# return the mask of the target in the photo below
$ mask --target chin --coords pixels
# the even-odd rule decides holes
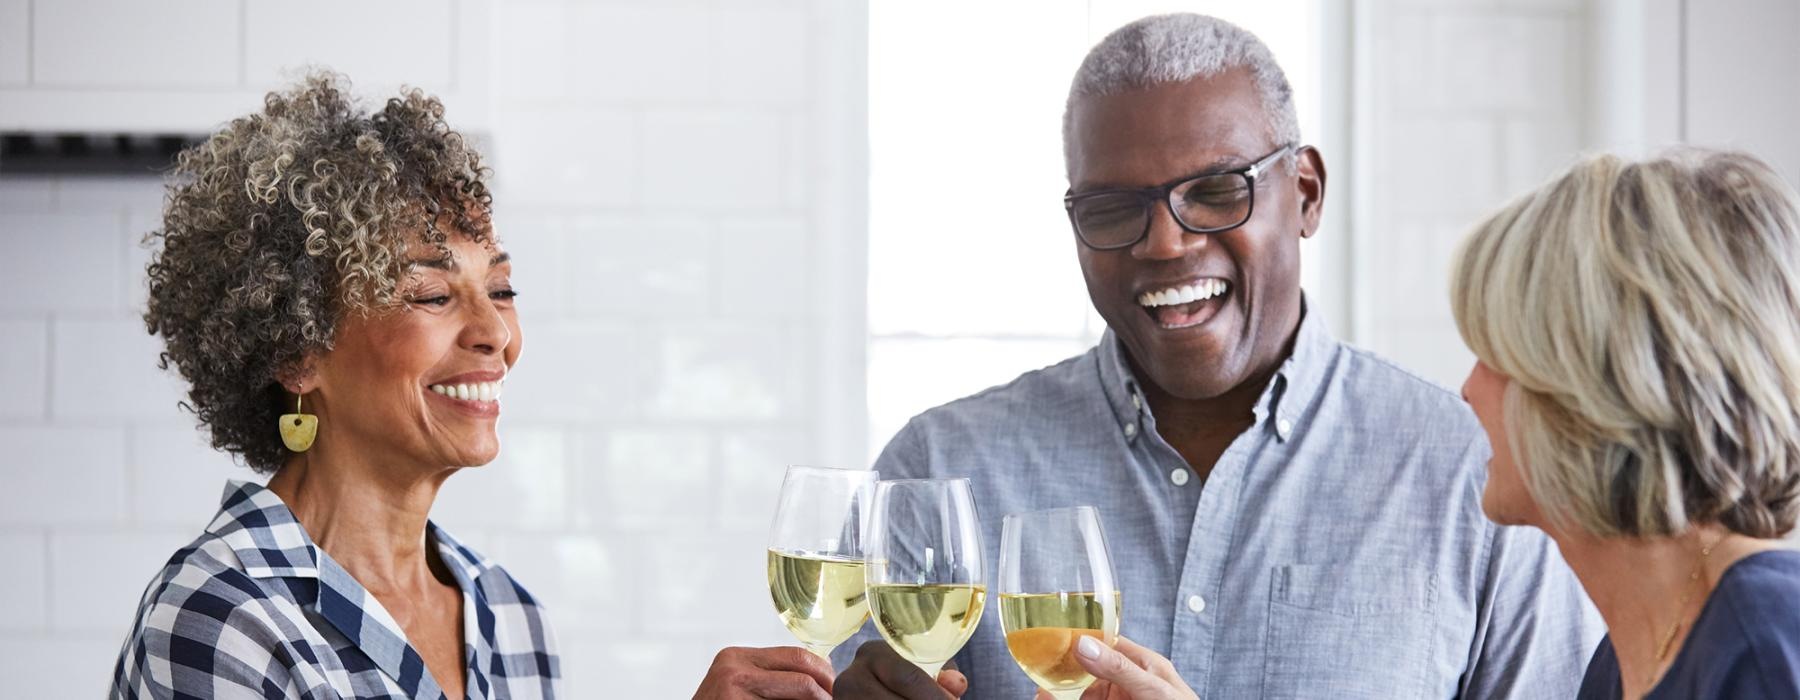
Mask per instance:
[[[447,457],[447,466],[464,467],[473,467],[482,466],[492,462],[498,457],[500,450],[499,442],[496,436],[489,435],[481,439],[473,439],[462,442],[455,447]]]
[[[1497,494],[1486,492],[1483,497],[1481,505],[1484,515],[1495,524],[1505,526],[1536,526],[1536,521],[1524,514],[1532,510],[1527,507],[1520,507]]]

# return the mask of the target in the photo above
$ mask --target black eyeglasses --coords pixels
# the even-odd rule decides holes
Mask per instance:
[[[1187,232],[1199,234],[1218,233],[1236,228],[1247,222],[1253,213],[1256,180],[1266,170],[1297,147],[1289,143],[1244,168],[1190,176],[1161,185],[1138,189],[1113,189],[1065,195],[1065,207],[1077,236],[1085,245],[1098,250],[1113,250],[1133,246],[1147,236],[1151,219],[1151,209],[1159,199],[1168,205],[1175,221]]]

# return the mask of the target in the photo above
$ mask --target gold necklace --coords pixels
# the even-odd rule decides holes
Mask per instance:
[[[1669,653],[1673,642],[1681,628],[1682,617],[1691,601],[1696,588],[1705,588],[1701,578],[1705,564],[1711,553],[1722,541],[1726,535],[1722,534],[1709,545],[1703,544],[1699,557],[1690,573],[1689,581],[1692,585],[1688,586],[1681,597],[1676,620],[1672,622],[1656,648],[1656,653],[1645,681],[1646,688],[1653,687],[1658,675],[1658,670]]]

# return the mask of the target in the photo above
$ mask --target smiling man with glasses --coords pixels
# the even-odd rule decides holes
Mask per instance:
[[[969,477],[990,548],[1007,513],[1092,504],[1100,511],[1121,592],[1123,642],[1080,663],[1114,685],[1108,699],[1159,700],[1178,698],[1571,698],[1599,634],[1597,619],[1570,572],[1539,532],[1494,526],[1483,517],[1480,500],[1490,451],[1479,425],[1457,395],[1333,338],[1301,294],[1299,243],[1317,232],[1327,187],[1323,157],[1301,141],[1288,81],[1264,45],[1250,33],[1214,18],[1182,13],[1146,18],[1113,32],[1090,52],[1074,79],[1065,115],[1066,209],[1087,290],[1109,330],[1090,352],[914,417],[888,445],[875,466],[884,478]],[[996,610],[990,610],[950,671],[933,680],[867,631],[839,648],[837,678],[818,677],[837,697],[942,699],[948,692],[979,700],[1031,698],[1036,688],[1012,661]],[[777,672],[740,652],[730,678],[774,680]]]

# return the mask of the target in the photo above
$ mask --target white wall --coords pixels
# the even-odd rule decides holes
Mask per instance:
[[[1357,0],[1350,11],[1353,64],[1350,167],[1335,170],[1332,199],[1343,204],[1347,184],[1353,226],[1327,235],[1348,234],[1352,267],[1344,293],[1353,299],[1351,321],[1339,332],[1448,387],[1459,386],[1472,361],[1455,330],[1448,306],[1448,266],[1456,244],[1485,214],[1549,177],[1585,152],[1608,150],[1639,157],[1681,142],[1749,149],[1800,184],[1800,77],[1800,46],[1789,39],[1800,30],[1800,4],[1785,0]]]
[[[1784,0],[1711,0],[1683,3],[1686,42],[1682,54],[1687,73],[1682,81],[1683,140],[1695,143],[1745,149],[1770,161],[1790,182],[1800,186],[1800,74],[1800,41],[1800,3]]]
[[[91,101],[114,105],[189,99],[181,75],[231,94],[199,121],[176,109],[167,128],[205,130],[256,104],[243,99],[292,59],[337,65],[377,96],[388,80],[441,83],[452,124],[472,123],[492,148],[500,236],[514,254],[526,350],[508,388],[501,460],[450,479],[433,517],[510,569],[549,605],[559,630],[570,697],[687,698],[718,647],[790,642],[767,601],[762,540],[786,463],[859,464],[863,458],[864,9],[842,0],[414,3],[406,13],[346,0],[297,5],[216,0],[207,3],[0,1],[0,115]],[[142,587],[162,561],[205,526],[226,478],[250,475],[201,445],[190,416],[175,409],[181,386],[152,367],[157,345],[139,320],[144,253],[135,244],[159,216],[160,188],[154,180],[62,178],[0,179],[0,306],[0,562],[0,673],[13,697],[91,697],[101,694]],[[391,57],[370,42],[423,27],[452,32],[425,56]],[[99,37],[148,47],[124,52],[95,45]],[[330,29],[309,48],[291,34]],[[488,57],[468,67],[465,49]],[[187,19],[163,27],[160,12]]]
[[[1548,177],[1587,147],[1589,57],[1583,47],[1589,10],[1586,0],[1359,0],[1352,11],[1352,158],[1335,163],[1328,206],[1351,206],[1352,228],[1320,235],[1350,235],[1351,270],[1345,292],[1354,298],[1351,320],[1338,332],[1447,387],[1459,387],[1473,361],[1456,332],[1448,303],[1449,265],[1456,243],[1487,213]]]

